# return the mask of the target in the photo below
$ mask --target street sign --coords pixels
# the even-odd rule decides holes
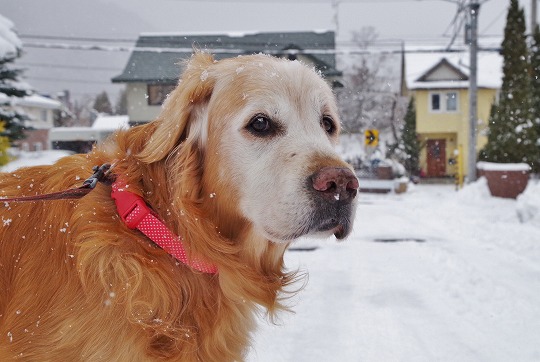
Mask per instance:
[[[370,129],[365,131],[365,144],[366,146],[375,147],[378,145],[379,139],[379,131],[375,129]]]

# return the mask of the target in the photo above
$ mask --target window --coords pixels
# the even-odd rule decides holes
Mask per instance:
[[[446,94],[446,110],[449,111],[457,111],[457,93],[455,92],[449,92],[447,93]]]
[[[48,120],[48,114],[47,110],[41,110],[40,113],[40,120],[44,122],[47,122]]]
[[[166,98],[168,94],[174,90],[175,86],[174,84],[149,84],[147,88],[148,92],[147,91],[148,97],[148,105],[162,105]]]
[[[430,103],[429,108],[430,106],[430,111],[435,112],[458,112],[458,92],[454,91],[449,92],[436,92],[430,93]]]
[[[434,111],[440,111],[440,94],[431,94],[431,110]]]

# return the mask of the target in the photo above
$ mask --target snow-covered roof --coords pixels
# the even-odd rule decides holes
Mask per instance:
[[[247,30],[245,31],[181,31],[183,32],[177,31],[153,32],[144,32],[140,33],[140,36],[157,36],[161,37],[196,36],[214,36],[217,34],[221,34],[225,35],[229,37],[242,37],[256,35],[261,32],[257,30]],[[322,29],[316,29],[310,30],[314,33],[319,34],[330,32],[333,30],[327,29],[320,28]]]
[[[335,33],[331,31],[304,31],[302,32],[285,32],[205,33],[144,33],[139,36],[135,47],[122,73],[112,79],[113,83],[143,82],[148,83],[165,83],[176,84],[180,72],[179,61],[183,59],[189,59],[193,52],[193,43],[202,49],[211,51],[216,59],[230,58],[243,54],[265,53],[280,56],[288,55],[290,50],[305,50],[303,55],[310,58],[311,62],[326,76],[341,76],[341,72],[336,69],[335,46]]]
[[[448,79],[439,79],[435,81],[421,81],[420,78],[433,70],[433,67],[440,63],[445,64],[444,59],[452,66],[468,77],[470,73],[469,70],[470,56],[468,52],[428,52],[424,53],[408,53],[405,57],[405,78],[408,89],[424,89],[447,88],[467,88],[469,84],[468,80]],[[478,63],[477,80],[478,87],[483,88],[487,88],[500,89],[502,82],[502,56],[496,52],[486,51],[482,51],[478,53],[477,59]]]
[[[111,130],[113,131],[120,128],[129,128],[129,117],[126,115],[118,115],[114,116],[103,114],[99,114],[95,121],[93,122],[92,129],[103,130]]]
[[[52,109],[58,109],[62,107],[62,103],[56,100],[36,94],[32,94],[32,95],[21,98],[14,98],[15,104],[23,106],[27,106],[34,107]]]
[[[56,100],[36,94],[31,95],[23,97],[10,97],[3,93],[0,93],[0,104],[4,104],[14,106],[21,106],[41,108],[48,109],[59,109],[62,107],[62,103]]]

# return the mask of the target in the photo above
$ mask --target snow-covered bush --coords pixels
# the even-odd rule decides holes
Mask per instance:
[[[523,223],[530,223],[540,227],[540,181],[534,181],[530,180],[527,187],[523,193],[517,197],[517,202],[516,209],[519,220]]]

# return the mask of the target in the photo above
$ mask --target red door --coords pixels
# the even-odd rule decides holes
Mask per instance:
[[[446,176],[446,139],[437,139],[435,140],[427,140],[427,177],[442,177]]]

